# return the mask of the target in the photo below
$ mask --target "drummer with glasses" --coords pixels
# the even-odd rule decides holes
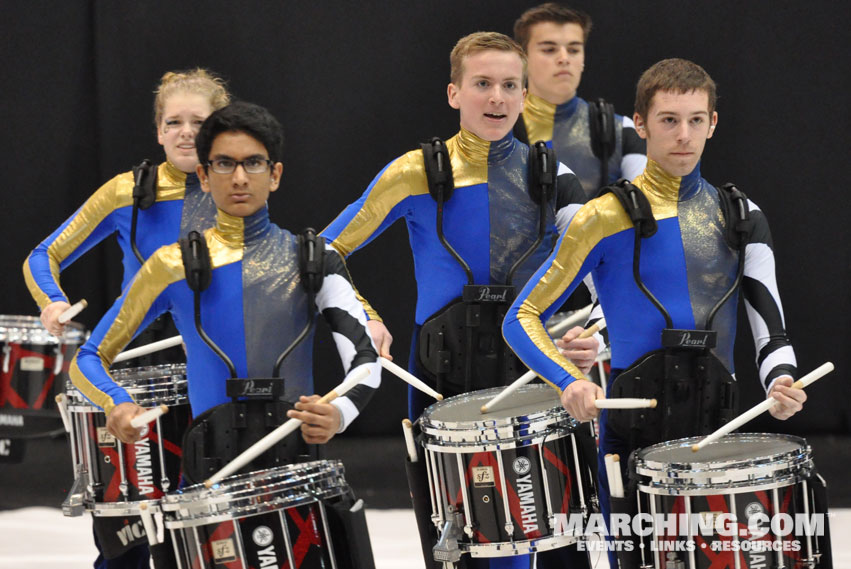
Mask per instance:
[[[639,191],[633,194],[625,185],[590,201],[574,216],[549,259],[538,270],[518,296],[505,319],[503,332],[510,346],[527,365],[561,392],[562,405],[576,419],[587,422],[599,414],[594,401],[604,397],[602,390],[559,353],[543,330],[543,322],[590,272],[607,319],[612,355],[612,381],[609,393],[628,394],[653,374],[636,373],[656,361],[653,354],[680,356],[669,335],[664,339],[662,329],[689,332],[686,342],[710,337],[715,347],[700,354],[714,371],[707,378],[731,389],[737,294],[726,302],[725,292],[742,289],[756,347],[759,375],[768,396],[779,401],[770,412],[781,421],[800,411],[807,396],[803,390],[790,388],[797,371],[794,351],[786,331],[776,276],[772,241],[766,217],[753,202],[727,189],[714,187],[701,176],[700,161],[707,140],[712,137],[718,124],[715,83],[701,67],[683,59],[668,59],[655,64],[642,75],[637,86],[634,120],[639,134],[647,143],[648,166],[634,182]],[[600,421],[600,473],[598,484],[604,513],[609,513],[608,484],[602,458],[609,453],[620,454],[622,467],[633,448],[656,442],[648,432],[671,434],[670,439],[700,434],[688,429],[714,430],[709,412],[705,423],[698,412],[702,405],[692,398],[669,408],[677,420],[661,414],[657,424],[622,424],[620,411],[603,411]],[[752,229],[747,237],[737,242],[728,232],[746,209]],[[647,209],[627,212],[622,197],[639,200],[644,195]],[[701,391],[694,381],[677,384],[690,396]],[[721,207],[729,201],[743,206],[725,218]],[[639,217],[640,241],[636,239],[633,212]],[[729,413],[726,403],[719,399],[717,410]],[[638,278],[657,302],[638,287]],[[634,260],[638,261],[641,271],[633,271]],[[707,390],[708,398],[718,395]]]

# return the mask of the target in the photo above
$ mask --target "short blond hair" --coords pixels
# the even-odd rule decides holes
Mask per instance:
[[[202,68],[196,68],[191,70],[171,72],[167,72],[163,75],[155,92],[154,109],[154,116],[155,124],[158,128],[163,117],[165,102],[167,98],[176,93],[186,93],[197,94],[207,97],[212,109],[216,110],[222,108],[230,103],[230,95],[227,90],[225,82],[213,73]]]
[[[450,55],[450,82],[460,86],[464,71],[463,64],[465,58],[481,51],[492,50],[516,53],[522,62],[522,72],[521,85],[525,85],[527,74],[527,57],[521,46],[511,38],[503,34],[495,32],[475,32],[460,39],[454,47]]]

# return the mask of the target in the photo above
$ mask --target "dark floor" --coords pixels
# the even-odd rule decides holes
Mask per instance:
[[[405,449],[402,437],[347,437],[343,435],[334,439],[327,447],[327,458],[340,458],[346,466],[346,477],[359,496],[372,508],[397,508],[410,507],[404,464]],[[68,441],[63,437],[52,439],[36,439],[27,441],[23,461],[17,465],[0,462],[0,510],[36,506],[59,507],[73,481]],[[848,478],[851,467],[851,437],[822,435],[807,437],[817,466],[828,483],[829,498],[831,507],[851,507],[851,483]]]

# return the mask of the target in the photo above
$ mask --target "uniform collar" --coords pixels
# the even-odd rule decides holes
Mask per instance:
[[[548,120],[553,120],[555,116],[561,119],[570,117],[575,113],[581,99],[575,96],[566,102],[558,105],[551,103],[536,95],[528,93],[525,100],[524,107],[524,114],[534,121],[540,122]]]
[[[226,213],[220,209],[217,209],[216,222],[216,233],[225,244],[237,248],[249,244],[262,238],[269,231],[271,224],[269,217],[268,208],[264,207],[248,217],[237,217]]]
[[[642,175],[643,180],[647,183],[641,185],[643,190],[663,200],[670,201],[685,201],[694,197],[701,187],[700,161],[691,172],[685,176],[673,176],[666,171],[655,161],[648,159],[647,165]]]
[[[169,183],[173,185],[184,185],[188,187],[194,187],[199,185],[196,173],[186,173],[178,169],[174,164],[169,161],[166,161],[161,171]]]
[[[457,144],[459,151],[466,161],[470,163],[479,165],[490,164],[496,164],[502,161],[512,153],[515,147],[515,139],[511,131],[501,140],[493,142],[489,142],[462,128],[454,138]]]

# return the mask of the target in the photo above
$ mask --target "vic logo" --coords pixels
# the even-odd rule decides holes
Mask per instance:
[[[498,293],[491,293],[489,287],[483,287],[479,289],[479,296],[476,300],[483,302],[507,302],[507,289],[502,290],[502,292]]]
[[[681,335],[679,345],[684,346],[706,346],[708,335],[702,335],[701,337],[692,339],[690,332],[686,332]]]
[[[244,382],[243,386],[243,390],[242,394],[246,396],[257,395],[272,395],[272,386],[273,385],[269,384],[264,387],[255,386],[254,380],[249,380]]]

